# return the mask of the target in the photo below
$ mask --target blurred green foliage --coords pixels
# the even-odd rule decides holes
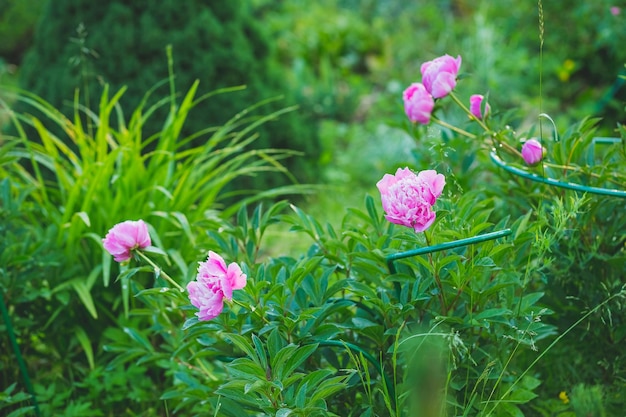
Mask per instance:
[[[19,64],[23,55],[32,42],[35,25],[46,0],[30,0],[26,1],[18,0],[3,0],[0,4],[0,38],[2,41],[0,44],[0,60],[4,60],[11,64]]]
[[[269,104],[270,112],[296,103],[286,84],[273,54],[273,43],[245,1],[216,2],[207,0],[154,2],[148,1],[126,2],[122,1],[98,2],[83,0],[48,1],[36,32],[35,43],[22,64],[20,77],[23,88],[39,95],[66,114],[71,115],[75,89],[80,89],[82,101],[87,108],[94,108],[106,82],[114,91],[126,85],[128,89],[119,102],[125,108],[137,108],[146,91],[169,76],[165,47],[171,45],[175,55],[174,68],[176,90],[188,90],[196,79],[206,91],[246,84],[246,89],[227,96],[217,96],[198,104],[185,126],[185,133],[197,132],[207,127],[221,125],[242,109],[264,99],[282,96],[282,100]],[[287,162],[297,178],[310,180],[318,153],[316,129],[304,111],[288,113],[258,129],[260,137],[255,146],[262,148],[286,148],[304,152],[307,158]],[[158,132],[167,113],[160,108],[155,118],[146,123],[145,129],[149,135]],[[268,176],[259,183],[244,181],[238,188],[253,185],[266,189],[277,182],[284,182],[284,178]]]

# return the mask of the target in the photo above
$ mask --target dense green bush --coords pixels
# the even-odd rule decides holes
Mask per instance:
[[[95,107],[106,82],[114,91],[126,85],[128,89],[120,101],[124,108],[136,108],[147,91],[169,76],[165,50],[167,45],[172,45],[175,57],[173,66],[176,91],[187,91],[197,78],[205,91],[246,84],[247,89],[225,96],[216,96],[199,104],[185,125],[185,134],[197,132],[209,126],[220,126],[239,111],[263,99],[282,96],[282,100],[269,104],[271,112],[294,104],[294,99],[273,56],[272,43],[244,1],[220,2],[197,0],[181,3],[176,1],[160,2],[141,1],[130,4],[124,1],[98,2],[79,0],[63,0],[48,3],[36,32],[35,43],[21,67],[21,84],[27,90],[39,95],[67,115],[72,115],[75,89],[80,89],[83,104],[88,108]],[[285,115],[259,129],[260,137],[254,146],[284,148],[305,152],[308,158],[289,162],[292,172],[299,178],[308,179],[318,154],[317,135],[310,119],[302,110]],[[159,131],[167,114],[165,109],[159,109],[156,117],[147,122],[144,128],[149,135]],[[267,176],[258,185],[268,187],[273,177]]]
[[[240,416],[262,413],[266,415],[343,415],[348,416],[405,415],[412,401],[428,401],[428,393],[415,394],[412,384],[421,383],[434,398],[446,387],[445,402],[431,401],[433,409],[470,410],[471,414],[495,408],[500,413],[519,412],[509,401],[527,402],[540,381],[523,375],[514,358],[552,332],[539,318],[548,312],[536,305],[542,294],[525,287],[523,267],[529,252],[516,251],[510,242],[485,243],[397,262],[398,272],[390,272],[385,256],[425,244],[422,238],[385,222],[372,197],[366,197],[366,210],[349,209],[340,230],[323,224],[292,205],[293,215],[280,216],[288,204],[282,202],[265,211],[259,206],[249,218],[242,208],[235,223],[222,222],[219,233],[209,232],[214,243],[208,247],[240,262],[249,279],[245,288],[216,320],[201,323],[194,316],[182,324],[189,300],[175,289],[137,288],[139,303],[130,315],[149,319],[141,333],[111,333],[107,350],[118,353],[110,365],[114,370],[135,362],[154,363],[172,378],[172,387],[160,397],[175,411]],[[441,219],[430,235],[433,244],[456,238],[475,235],[495,227],[489,221],[492,201],[475,204],[476,194],[452,197],[439,211]],[[258,256],[267,227],[281,220],[293,225],[293,230],[308,235],[313,244],[303,256],[263,259]],[[516,244],[533,238],[534,230],[521,221],[513,225]],[[423,355],[431,355],[427,361],[417,360]]]

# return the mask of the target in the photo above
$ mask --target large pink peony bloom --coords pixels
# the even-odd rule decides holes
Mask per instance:
[[[403,97],[405,112],[410,121],[414,123],[429,124],[431,115],[434,105],[434,99],[426,90],[423,84],[417,83],[413,83],[403,91]]]
[[[131,258],[131,252],[136,249],[142,249],[151,245],[151,240],[148,231],[147,226],[142,219],[137,221],[126,221],[118,224],[111,228],[103,240],[103,246],[110,254],[114,256],[114,260],[118,262],[122,262]]]
[[[534,139],[529,139],[523,144],[521,153],[524,160],[529,166],[535,165],[542,160],[544,151],[541,143]]]
[[[393,223],[413,228],[417,232],[422,232],[429,228],[435,220],[437,214],[431,209],[442,192],[445,182],[445,177],[434,170],[421,171],[417,175],[408,168],[399,168],[394,175],[386,174],[377,184],[381,196],[383,207],[386,213],[386,219]]]
[[[200,262],[196,279],[187,285],[190,300],[193,305],[200,310],[196,314],[200,320],[210,320],[218,316],[221,312],[223,308],[223,299],[232,300],[233,290],[245,288],[247,277],[236,263],[231,263],[228,267],[222,257],[214,252],[210,251],[206,262]]]
[[[488,115],[490,111],[490,107],[488,103],[484,100],[484,96],[480,95],[472,95],[470,98],[470,112],[478,119],[482,119]],[[484,113],[483,111],[484,108]]]
[[[456,79],[461,65],[462,59],[460,55],[455,59],[446,54],[431,61],[423,63],[421,67],[422,81],[427,91],[435,98],[442,98],[449,94],[456,86]]]

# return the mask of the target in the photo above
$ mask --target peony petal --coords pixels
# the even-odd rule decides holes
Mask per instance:
[[[444,97],[450,93],[454,89],[456,85],[456,74],[446,72],[442,72],[437,75],[432,84],[431,89],[431,93],[434,98],[440,98]]]
[[[232,286],[232,289],[235,290],[241,289],[245,287],[247,282],[247,276],[242,271],[240,266],[236,263],[231,263],[228,267],[227,275]]]
[[[445,177],[441,174],[437,174],[436,170],[423,170],[418,175],[418,179],[425,182],[428,186],[432,194],[435,199],[440,196],[445,185]]]

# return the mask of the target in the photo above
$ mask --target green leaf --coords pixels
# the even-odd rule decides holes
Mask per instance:
[[[280,408],[276,413],[276,417],[286,417],[290,416],[293,412],[293,410],[286,408]]]
[[[194,316],[186,320],[182,327],[182,330],[186,330],[192,326],[200,322],[200,321],[197,316],[194,315]]]
[[[84,330],[80,327],[74,327],[74,331],[79,342],[84,351],[87,358],[90,369],[93,371],[95,366],[94,363],[94,357],[92,348],[91,343],[87,335]]]
[[[90,290],[87,286],[81,279],[76,279],[71,281],[71,285],[78,295],[81,301],[85,307],[94,319],[97,319],[98,317],[94,302],[91,296]]]
[[[288,376],[303,362],[318,349],[318,344],[311,344],[298,348],[294,353],[287,361],[283,370],[283,375]]]
[[[514,238],[513,240],[517,240],[520,234],[527,231],[527,225],[533,212],[533,210],[529,210],[520,220],[518,220],[519,223],[516,228]]]
[[[511,312],[509,309],[501,308],[495,308],[491,309],[488,309],[481,312],[474,316],[474,320],[476,320],[476,321],[485,319],[499,316],[503,316],[511,314]]]
[[[123,330],[125,333],[131,337],[131,339],[138,343],[147,351],[153,352],[155,350],[154,349],[148,340],[134,329],[129,327],[124,327]]]
[[[233,375],[244,378],[251,381],[260,380],[267,381],[266,374],[266,370],[261,367],[258,362],[249,358],[245,357],[246,358],[238,358],[234,360],[229,364],[227,366],[229,370]]]
[[[277,379],[282,380],[286,376],[284,370],[285,364],[289,358],[291,358],[298,347],[293,344],[291,344],[284,347],[272,358],[271,365],[272,372],[276,377]]]
[[[268,363],[266,351],[264,346],[263,343],[260,338],[253,334],[252,336],[252,340],[254,345],[257,356],[263,369],[267,369],[268,367]]]
[[[345,377],[341,376],[340,377],[336,377],[325,380],[320,384],[319,388],[315,390],[314,394],[311,396],[310,403],[315,403],[318,401],[323,400],[347,388],[345,381]]]
[[[256,354],[254,349],[250,343],[242,336],[230,333],[223,336],[234,344],[241,350],[250,358],[256,361],[260,367],[260,362],[259,362]]]
[[[35,411],[35,407],[33,406],[25,406],[27,407],[22,407],[14,411],[7,415],[7,417],[17,417],[27,415],[32,415],[33,411]]]

